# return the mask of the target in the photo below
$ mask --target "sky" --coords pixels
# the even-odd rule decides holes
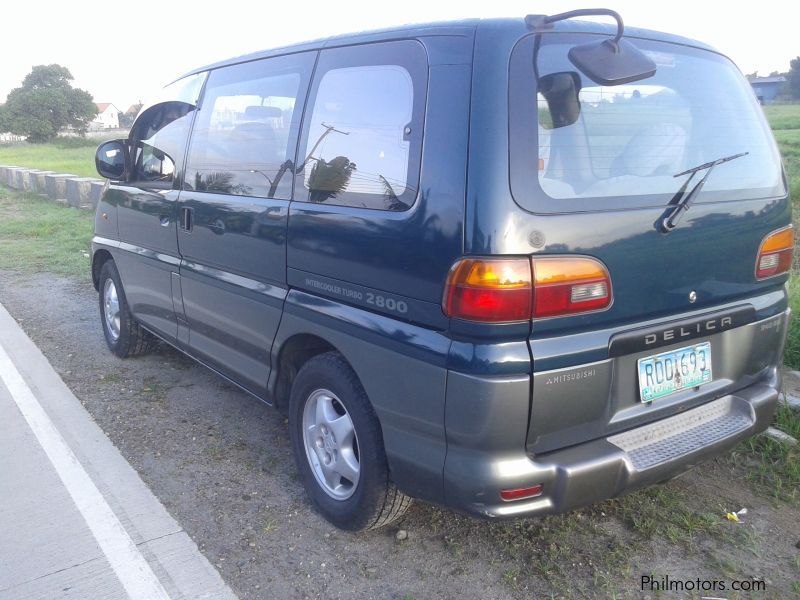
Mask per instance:
[[[110,102],[123,111],[140,100],[146,102],[157,89],[190,69],[249,52],[339,34],[405,24],[475,17],[523,17],[528,13],[551,14],[577,8],[601,6],[619,11],[627,25],[665,31],[704,41],[732,58],[744,73],[758,71],[760,75],[789,70],[789,60],[800,55],[800,3],[795,0],[762,0],[757,3],[706,0],[649,2],[645,0],[525,1],[508,0],[441,2],[413,0],[394,2],[339,0],[297,2],[224,0],[206,2],[177,0],[133,2],[6,0],[2,9],[3,23],[0,33],[0,103],[35,65],[57,63],[67,67],[74,77],[73,85],[91,92],[96,102]]]

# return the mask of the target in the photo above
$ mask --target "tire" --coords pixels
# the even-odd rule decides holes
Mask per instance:
[[[144,354],[150,350],[155,342],[154,336],[145,330],[135,321],[130,312],[117,268],[113,260],[108,260],[102,266],[99,278],[99,303],[101,326],[109,349],[117,356],[121,358]]]
[[[329,352],[312,358],[301,368],[292,385],[289,407],[289,423],[293,454],[305,488],[314,505],[325,518],[340,529],[357,531],[381,528],[402,516],[411,504],[411,499],[398,490],[391,481],[379,421],[368,398],[355,373],[342,356],[335,352]]]

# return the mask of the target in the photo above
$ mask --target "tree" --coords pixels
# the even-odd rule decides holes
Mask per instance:
[[[309,191],[309,201],[313,203],[321,203],[331,198],[335,198],[340,193],[344,191],[348,186],[353,172],[357,170],[356,163],[351,162],[347,157],[339,156],[327,161],[321,158],[317,160],[311,170],[308,183]]]
[[[800,99],[800,55],[798,57],[790,61],[789,84],[791,94],[794,99]]]
[[[21,86],[12,90],[8,95],[6,103],[0,107],[0,130],[6,131],[26,137],[29,142],[40,143],[53,139],[64,126],[72,126],[84,135],[89,122],[97,115],[97,108],[91,95],[82,89],[73,88],[71,82],[73,78],[68,68],[55,64],[34,66],[32,70],[24,79]]]

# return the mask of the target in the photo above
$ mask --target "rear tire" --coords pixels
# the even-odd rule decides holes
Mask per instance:
[[[379,421],[369,400],[355,373],[341,355],[334,351],[311,358],[299,371],[292,386],[289,408],[290,433],[295,461],[306,490],[318,511],[330,522],[341,529],[356,531],[380,528],[399,518],[410,507],[411,499],[396,488],[391,481]]]
[[[119,274],[115,264],[113,260],[108,260],[101,268],[99,279],[99,303],[101,324],[108,347],[116,356],[123,358],[147,353],[155,343],[155,337],[140,326],[131,315]]]

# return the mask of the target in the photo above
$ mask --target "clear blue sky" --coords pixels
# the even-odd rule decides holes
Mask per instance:
[[[618,10],[629,25],[672,32],[707,42],[731,57],[745,73],[758,70],[760,74],[788,70],[788,61],[800,54],[800,3],[796,0],[764,0],[757,2],[617,0],[555,2],[551,0],[438,2],[413,0],[393,2],[335,0],[324,2],[246,2],[241,0],[138,2],[100,2],[90,1],[54,2],[6,0],[2,9],[4,30],[0,38],[0,103],[35,64],[59,63],[71,69],[76,85],[89,91],[98,102],[112,102],[123,110],[139,99],[147,100],[151,92],[187,70],[220,59],[262,49],[324,36],[409,23],[470,17],[521,16],[533,12],[550,14],[576,8],[602,6]]]

